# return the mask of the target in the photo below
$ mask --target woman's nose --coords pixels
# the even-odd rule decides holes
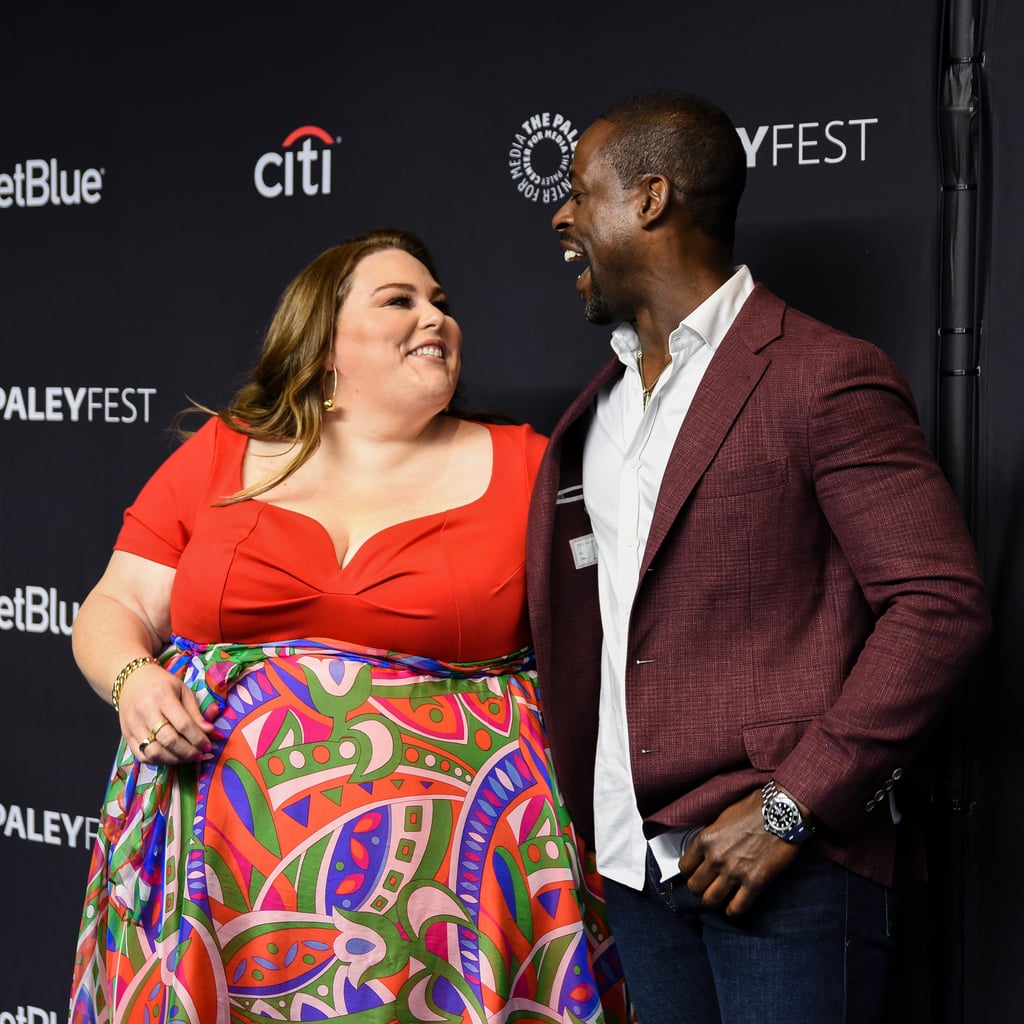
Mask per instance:
[[[428,302],[425,307],[421,320],[422,325],[426,327],[437,327],[444,321],[446,314],[440,307]]]

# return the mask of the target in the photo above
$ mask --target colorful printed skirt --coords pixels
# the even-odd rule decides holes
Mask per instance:
[[[194,691],[207,718],[216,724],[213,758],[197,765],[155,766],[137,762],[122,741],[108,788],[90,871],[71,1000],[73,1024],[245,1024],[270,1021],[431,1022],[624,1022],[632,1019],[616,952],[606,928],[600,878],[580,848],[554,781],[528,651],[497,662],[460,666],[328,642],[303,640],[265,646],[198,645],[176,636],[161,661]]]

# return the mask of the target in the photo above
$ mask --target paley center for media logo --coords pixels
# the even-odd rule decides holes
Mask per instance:
[[[0,210],[14,207],[29,208],[56,206],[96,205],[101,199],[105,169],[92,167],[67,169],[60,166],[57,158],[35,158],[16,163],[12,171],[0,171]]]
[[[335,138],[322,128],[314,125],[304,125],[289,133],[281,144],[281,149],[268,151],[259,157],[254,167],[254,182],[257,192],[265,198],[292,197],[299,193],[307,196],[330,195],[332,185],[332,146],[341,143],[341,136]]]
[[[530,201],[548,204],[563,201],[570,191],[568,173],[578,134],[570,119],[559,113],[543,112],[531,115],[521,123],[514,134],[508,153],[508,163],[510,174],[518,192]]]

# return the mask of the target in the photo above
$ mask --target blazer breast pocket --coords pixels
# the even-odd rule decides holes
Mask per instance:
[[[696,498],[721,498],[755,493],[785,486],[788,475],[787,459],[780,459],[735,468],[731,467],[713,468],[703,477],[695,494]]]

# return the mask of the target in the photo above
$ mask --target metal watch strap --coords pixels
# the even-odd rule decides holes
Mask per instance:
[[[787,842],[794,844],[801,844],[810,838],[815,830],[813,826],[805,822],[793,798],[779,790],[776,782],[773,777],[762,788],[762,812],[765,830]],[[769,825],[768,814],[769,804],[778,798],[783,799],[790,808],[796,819],[793,825],[786,832],[781,832]]]

